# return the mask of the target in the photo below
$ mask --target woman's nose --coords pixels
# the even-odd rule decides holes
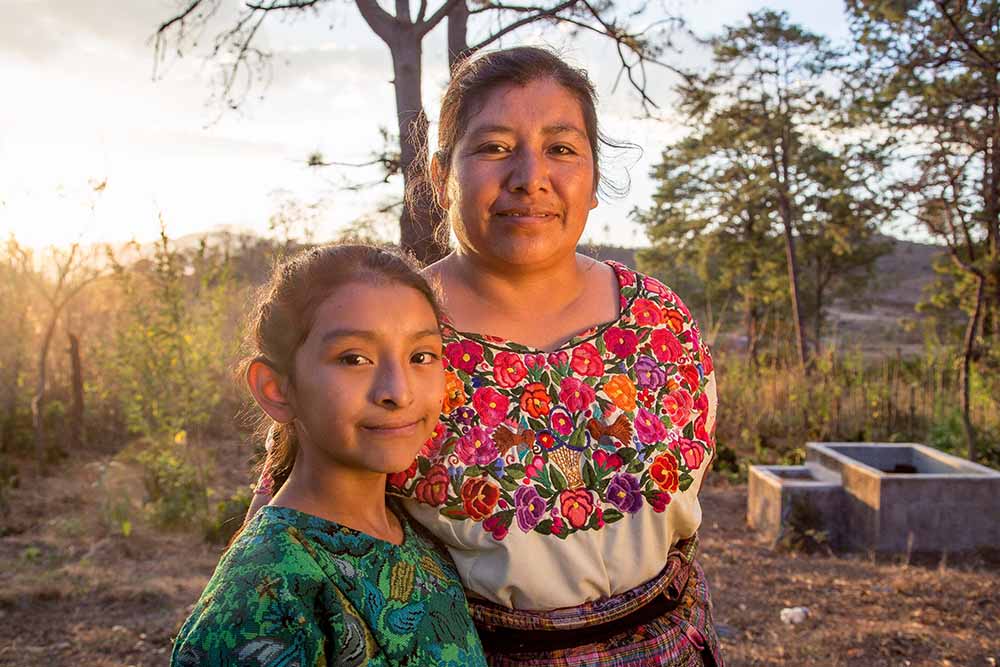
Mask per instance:
[[[407,368],[401,364],[391,363],[382,365],[379,369],[373,389],[374,394],[373,401],[385,407],[405,407],[412,403],[413,399],[410,376]]]
[[[547,165],[543,156],[537,154],[533,151],[522,150],[516,152],[510,161],[511,171],[508,178],[508,190],[513,191],[520,191],[530,194],[540,190],[545,190],[549,188],[549,178]]]

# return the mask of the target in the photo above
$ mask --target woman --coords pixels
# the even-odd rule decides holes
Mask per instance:
[[[704,575],[693,559],[701,516],[697,493],[714,452],[715,385],[710,358],[690,313],[670,289],[623,266],[598,262],[575,252],[590,210],[597,205],[600,135],[597,125],[594,89],[585,75],[546,50],[527,47],[484,53],[455,70],[439,115],[439,142],[427,174],[438,204],[444,209],[459,247],[425,272],[442,287],[445,313],[446,396],[440,425],[409,470],[390,477],[390,492],[403,497],[407,511],[446,544],[470,597],[471,610],[491,665],[722,665]]]

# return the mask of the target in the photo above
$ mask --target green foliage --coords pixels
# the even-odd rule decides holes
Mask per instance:
[[[165,527],[176,527],[197,522],[205,517],[208,509],[208,499],[207,486],[199,471],[198,467],[188,460],[179,444],[154,441],[135,457],[144,470],[144,483],[147,496],[147,509],[155,524]]]
[[[252,494],[249,488],[243,486],[229,498],[216,502],[213,506],[203,525],[203,536],[206,541],[215,544],[227,544],[242,524],[252,500]]]
[[[816,507],[805,498],[800,496],[795,496],[792,500],[784,530],[776,545],[779,549],[809,553],[814,553],[818,552],[831,553],[828,533],[824,530],[822,517]]]

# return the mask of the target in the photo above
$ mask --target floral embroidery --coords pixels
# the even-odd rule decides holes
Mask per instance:
[[[675,494],[685,492],[694,482],[693,472],[708,464],[714,445],[707,427],[709,403],[705,388],[713,366],[696,324],[680,299],[661,282],[612,263],[620,284],[621,314],[617,321],[582,332],[559,349],[546,353],[495,337],[467,334],[445,327],[446,394],[441,422],[418,456],[415,467],[389,477],[389,491],[435,507],[448,519],[477,521],[498,542],[512,530],[552,535],[562,539],[579,530],[595,530],[643,511],[664,512]]]

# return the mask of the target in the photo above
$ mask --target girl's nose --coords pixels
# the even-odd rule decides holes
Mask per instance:
[[[508,189],[513,192],[519,191],[529,194],[542,190],[546,190],[550,187],[547,165],[543,156],[537,154],[533,151],[521,150],[516,152],[510,161],[511,171],[508,177]]]
[[[377,375],[374,390],[373,401],[387,408],[405,407],[412,403],[413,396],[408,369],[399,364],[389,363],[381,366]]]

